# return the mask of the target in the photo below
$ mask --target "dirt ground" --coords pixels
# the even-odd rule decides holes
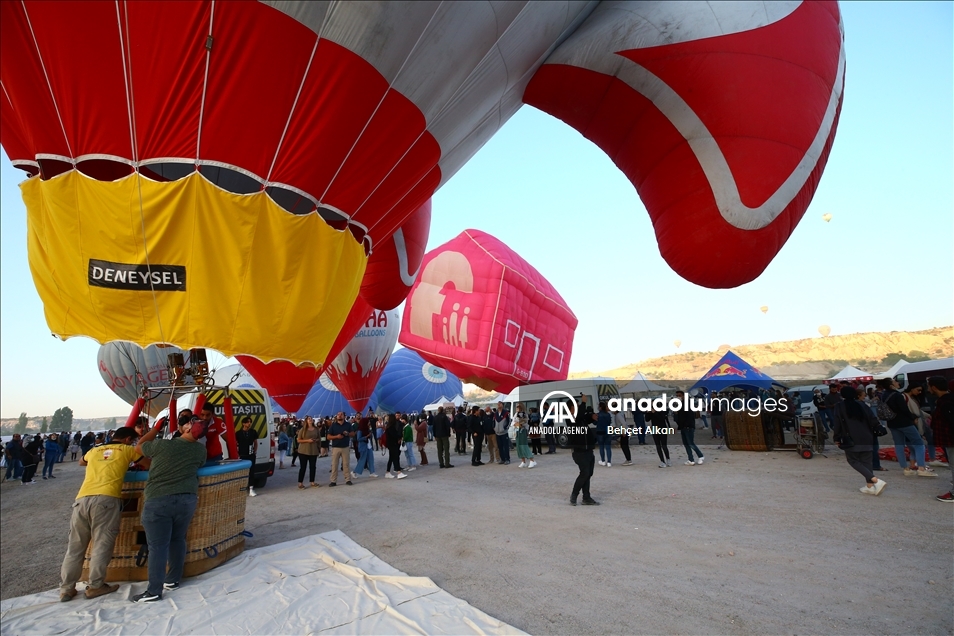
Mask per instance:
[[[601,507],[570,507],[567,499],[577,471],[568,450],[544,457],[533,470],[494,465],[472,468],[467,457],[452,456],[456,468],[441,471],[434,462],[398,480],[360,478],[353,487],[327,488],[330,459],[319,459],[319,489],[297,490],[297,470],[280,470],[248,505],[246,528],[255,534],[246,546],[259,547],[338,528],[388,563],[412,575],[427,576],[450,593],[527,632],[541,634],[954,634],[954,508],[933,498],[948,489],[950,471],[938,468],[939,478],[903,477],[896,463],[887,462],[886,491],[877,498],[858,493],[863,481],[836,449],[807,461],[790,452],[754,453],[704,447],[705,465],[684,467],[685,453],[672,439],[673,468],[659,469],[653,446],[634,446],[634,466],[624,467],[617,448],[612,468],[596,467],[592,491]],[[0,499],[0,595],[3,599],[55,588],[68,530],[69,505],[82,481],[83,469],[67,462],[57,469],[58,479],[27,486],[4,482]],[[427,451],[433,462],[437,454],[432,442]],[[377,454],[378,472],[383,475],[383,460]]]

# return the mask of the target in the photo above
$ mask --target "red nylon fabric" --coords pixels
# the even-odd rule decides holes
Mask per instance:
[[[266,364],[251,356],[239,355],[235,358],[252,376],[286,412],[297,412],[301,407],[309,391],[321,375],[321,369],[309,366],[299,367],[287,361],[273,361]]]
[[[634,184],[651,217],[662,257],[684,278],[710,288],[731,288],[755,279],[779,251],[808,207],[826,164],[837,127],[837,114],[820,158],[803,187],[773,222],[758,230],[742,230],[729,224],[720,214],[710,184],[690,146],[670,121],[646,98],[617,78],[570,65],[543,65],[529,85],[523,101],[563,120],[602,148]],[[719,37],[620,53],[649,69],[677,91],[713,134],[728,161],[744,204],[760,205],[789,175],[817,133],[837,71],[840,42],[836,8],[807,2],[785,19],[757,30]],[[808,37],[822,41],[818,47],[799,46]]]
[[[404,284],[400,272],[401,265],[399,259],[394,235],[378,244],[369,259],[362,282],[360,294],[372,307],[387,310],[397,307],[407,296],[412,287]],[[406,252],[407,268],[405,274],[412,275],[416,273],[423,259],[429,232],[431,217],[431,202],[427,201],[401,227]]]
[[[38,153],[71,157],[99,154],[147,162],[158,159],[220,163],[304,192],[321,203],[338,209],[372,230],[372,242],[383,241],[432,195],[440,182],[440,149],[417,106],[392,89],[371,64],[338,44],[323,39],[315,49],[317,34],[285,14],[259,2],[222,2],[184,1],[119,3],[101,2],[27,2],[26,6],[42,55],[54,62],[47,65],[53,90],[50,94],[22,4],[2,2],[0,77],[10,97],[3,106],[1,135],[12,160],[35,161]],[[114,179],[129,173],[125,168],[98,161],[86,164],[85,172],[97,178]],[[134,157],[129,114],[129,100],[134,104],[135,138],[139,153]],[[364,230],[352,225],[357,241],[364,239]],[[212,26],[211,52],[206,51],[210,22]],[[63,120],[61,128],[53,95]],[[70,167],[49,165],[58,172]]]

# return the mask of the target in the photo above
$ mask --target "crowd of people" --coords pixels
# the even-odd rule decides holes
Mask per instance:
[[[225,426],[207,405],[196,416],[187,408],[178,413],[176,432],[161,439],[162,421],[152,428],[143,416],[134,427],[100,433],[15,436],[5,447],[6,474],[30,485],[41,460],[44,479],[54,478],[53,467],[69,453],[87,471],[73,507],[67,551],[61,570],[60,600],[69,601],[79,592],[75,589],[88,549],[90,553],[88,599],[117,590],[104,579],[119,528],[123,480],[128,469],[149,469],[141,518],[149,550],[148,588],[132,600],[151,603],[178,586],[183,572],[187,531],[197,504],[199,468],[223,457],[220,437]],[[542,455],[557,453],[556,436],[541,432],[538,409],[516,404],[512,415],[500,401],[495,408],[439,409],[433,414],[396,413],[378,416],[371,412],[348,419],[342,411],[333,417],[280,420],[276,433],[280,469],[298,467],[298,489],[317,486],[317,458],[331,457],[329,488],[337,486],[341,476],[347,486],[366,473],[377,478],[375,455],[380,452],[386,478],[404,479],[421,465],[428,465],[427,444],[434,440],[439,468],[452,469],[451,437],[455,440],[453,456],[468,457],[475,468],[490,463],[510,465],[512,440],[521,468],[534,469]],[[827,395],[815,397],[832,415],[817,415],[845,454],[848,464],[866,479],[860,492],[878,496],[887,484],[874,473],[887,470],[880,465],[877,439],[890,431],[903,475],[938,478],[931,466],[952,466],[948,460],[954,452],[954,398],[946,377],[929,377],[926,387],[913,386],[901,391],[893,379],[880,380],[875,387],[836,382]],[[628,435],[611,435],[610,427],[637,430],[638,444],[646,444],[644,430],[653,439],[662,469],[671,466],[668,442],[670,415],[679,431],[690,465],[702,465],[705,457],[694,441],[697,420],[706,413],[662,409],[633,412],[634,424],[629,426],[620,412],[611,412],[603,401],[594,410],[581,395],[574,428],[567,440],[579,472],[571,490],[570,504],[599,505],[590,490],[595,465],[611,467],[614,440],[626,458],[624,465],[632,464]],[[259,439],[246,416],[236,434],[239,456],[254,463]],[[722,413],[710,411],[714,439],[722,433]],[[935,498],[945,502],[954,502],[954,488]],[[944,459],[930,453],[935,445],[943,449]],[[932,397],[930,411],[922,398],[924,392]],[[250,469],[249,496],[255,496]]]

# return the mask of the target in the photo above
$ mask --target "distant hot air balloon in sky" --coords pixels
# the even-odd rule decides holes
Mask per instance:
[[[385,311],[373,309],[367,317],[364,326],[359,329],[351,341],[326,369],[327,376],[345,397],[356,411],[360,412],[365,409],[396,344],[400,327],[400,313],[394,309]]]
[[[764,314],[767,314],[769,307],[765,305],[764,305],[760,307],[760,311]]]
[[[818,327],[818,331],[823,337],[827,337],[830,334],[831,330],[829,326],[827,325],[822,325]]]
[[[0,142],[13,164],[32,176],[20,186],[27,210],[29,265],[51,332],[64,339],[74,336],[198,347],[317,367],[325,363],[358,293],[391,303],[407,289],[413,267],[412,217],[525,102],[568,123],[606,152],[636,187],[653,223],[661,254],[682,277],[714,289],[737,286],[757,278],[788,238],[812,200],[832,146],[843,96],[845,61],[843,26],[837,3],[490,2],[45,2],[0,2]],[[531,347],[522,324],[499,336],[525,353]],[[560,366],[558,354],[537,351],[544,367]],[[267,91],[249,78],[269,78]],[[399,228],[408,254],[402,263]]]
[[[402,348],[393,353],[380,379],[374,395],[378,402],[378,407],[389,412],[416,412],[442,397],[451,398],[462,394],[463,389],[461,381],[453,374],[442,368],[425,361],[419,354],[409,349]]]
[[[466,230],[455,238],[425,255],[421,273],[407,301],[400,338],[403,345],[416,351],[426,360],[447,369],[465,381],[485,389],[506,392],[523,383],[566,379],[577,319],[555,288],[533,267],[497,238],[478,230]]]
[[[135,343],[114,341],[100,347],[97,356],[97,366],[104,381],[114,393],[132,406],[139,397],[141,388],[168,387],[170,383],[168,368],[168,355],[172,353],[183,354],[187,360],[188,354],[177,347],[152,345],[144,349]],[[142,412],[154,417],[169,406],[170,394],[166,392],[161,395],[153,394],[147,396],[154,398],[147,402]],[[177,397],[185,393],[177,391]]]
[[[675,339],[673,343],[676,348],[677,348],[681,347],[682,341],[677,339],[676,341]]]
[[[828,213],[826,213],[822,215],[822,219],[827,223],[832,219],[832,214]]]

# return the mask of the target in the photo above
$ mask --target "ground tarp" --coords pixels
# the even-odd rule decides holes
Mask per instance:
[[[231,561],[200,576],[184,580],[181,589],[165,593],[160,602],[137,604],[129,600],[147,587],[145,582],[123,584],[118,592],[89,601],[80,594],[70,603],[60,603],[57,590],[0,601],[0,633],[89,634],[116,633],[141,634],[412,634],[523,634],[519,631],[443,591],[428,578],[408,576],[387,564],[337,530],[280,544],[247,551]]]

